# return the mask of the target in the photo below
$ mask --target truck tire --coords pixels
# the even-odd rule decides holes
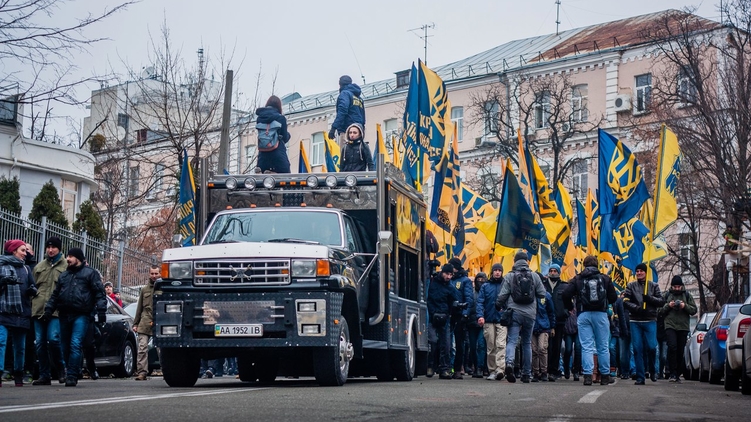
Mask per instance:
[[[121,378],[127,378],[132,376],[135,371],[136,354],[135,350],[136,350],[135,346],[130,340],[126,340],[123,350],[120,363],[113,372],[116,377]]]
[[[408,338],[408,350],[391,350],[391,362],[394,375],[398,381],[410,381],[414,378],[416,365],[416,340],[414,337],[414,330]]]
[[[174,348],[163,348],[161,354],[161,361],[164,380],[171,387],[190,387],[194,386],[198,378],[198,374],[200,367],[200,359],[192,354],[189,350]]]
[[[253,361],[250,357],[244,356],[238,356],[237,359],[238,373],[239,379],[243,382],[254,382],[258,380],[258,376],[256,372],[256,368]]]
[[[341,316],[339,328],[338,344],[332,347],[326,347],[315,350],[313,359],[314,369],[314,375],[318,383],[323,386],[340,386],[345,383],[348,375],[350,362],[353,355],[353,348],[350,340],[350,336],[346,319]]]

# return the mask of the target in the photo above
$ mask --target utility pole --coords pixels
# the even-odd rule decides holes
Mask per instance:
[[[228,170],[229,130],[231,115],[232,92],[233,80],[233,70],[227,70],[225,80],[225,93],[221,129],[218,166],[218,173],[221,174]]]
[[[425,24],[420,27],[409,30],[409,32],[413,32],[419,30],[423,31],[423,35],[416,35],[423,40],[424,44],[424,63],[427,65],[428,38],[433,36],[428,34],[428,29],[435,29],[435,23]]]
[[[556,22],[555,20],[556,26],[556,36],[559,35],[560,17],[560,10],[561,0],[556,0]]]

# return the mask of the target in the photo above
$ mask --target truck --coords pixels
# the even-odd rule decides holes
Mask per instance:
[[[210,177],[201,187],[196,221],[208,221],[197,245],[167,249],[163,253],[160,278],[154,288],[154,343],[159,349],[164,380],[170,387],[191,387],[198,381],[200,360],[236,356],[240,381],[270,383],[280,376],[314,376],[319,385],[342,386],[350,377],[375,377],[379,380],[411,381],[415,376],[426,374],[428,352],[426,290],[428,266],[425,241],[425,203],[422,194],[406,183],[402,172],[391,164],[380,162],[375,171],[342,173],[222,175]]]

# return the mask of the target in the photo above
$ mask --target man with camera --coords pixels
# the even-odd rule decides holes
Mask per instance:
[[[434,373],[433,369],[437,365],[440,379],[451,379],[452,375],[449,371],[449,363],[451,342],[450,318],[452,305],[458,304],[460,297],[459,292],[450,282],[454,272],[454,268],[451,264],[447,264],[442,267],[441,272],[434,275],[429,286],[427,301],[427,306],[430,317],[429,339],[431,348],[429,359],[427,376],[431,378]]]
[[[690,316],[694,315],[697,311],[697,307],[691,294],[685,290],[685,287],[681,277],[677,275],[672,278],[670,289],[664,295],[665,303],[660,311],[664,314],[665,334],[668,347],[668,368],[670,373],[669,382],[680,383],[680,374],[683,373],[683,367],[685,364],[683,353],[690,326]]]

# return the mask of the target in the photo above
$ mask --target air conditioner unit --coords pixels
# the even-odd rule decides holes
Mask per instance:
[[[497,144],[497,142],[486,139],[484,139],[479,143],[478,147],[483,148],[492,148],[496,146]]]
[[[625,111],[631,110],[632,106],[631,95],[627,94],[623,94],[621,95],[617,95],[614,102],[614,107],[616,112]]]
[[[565,123],[563,123],[561,127],[562,131],[566,133],[570,131],[572,128],[572,124],[567,122]]]

